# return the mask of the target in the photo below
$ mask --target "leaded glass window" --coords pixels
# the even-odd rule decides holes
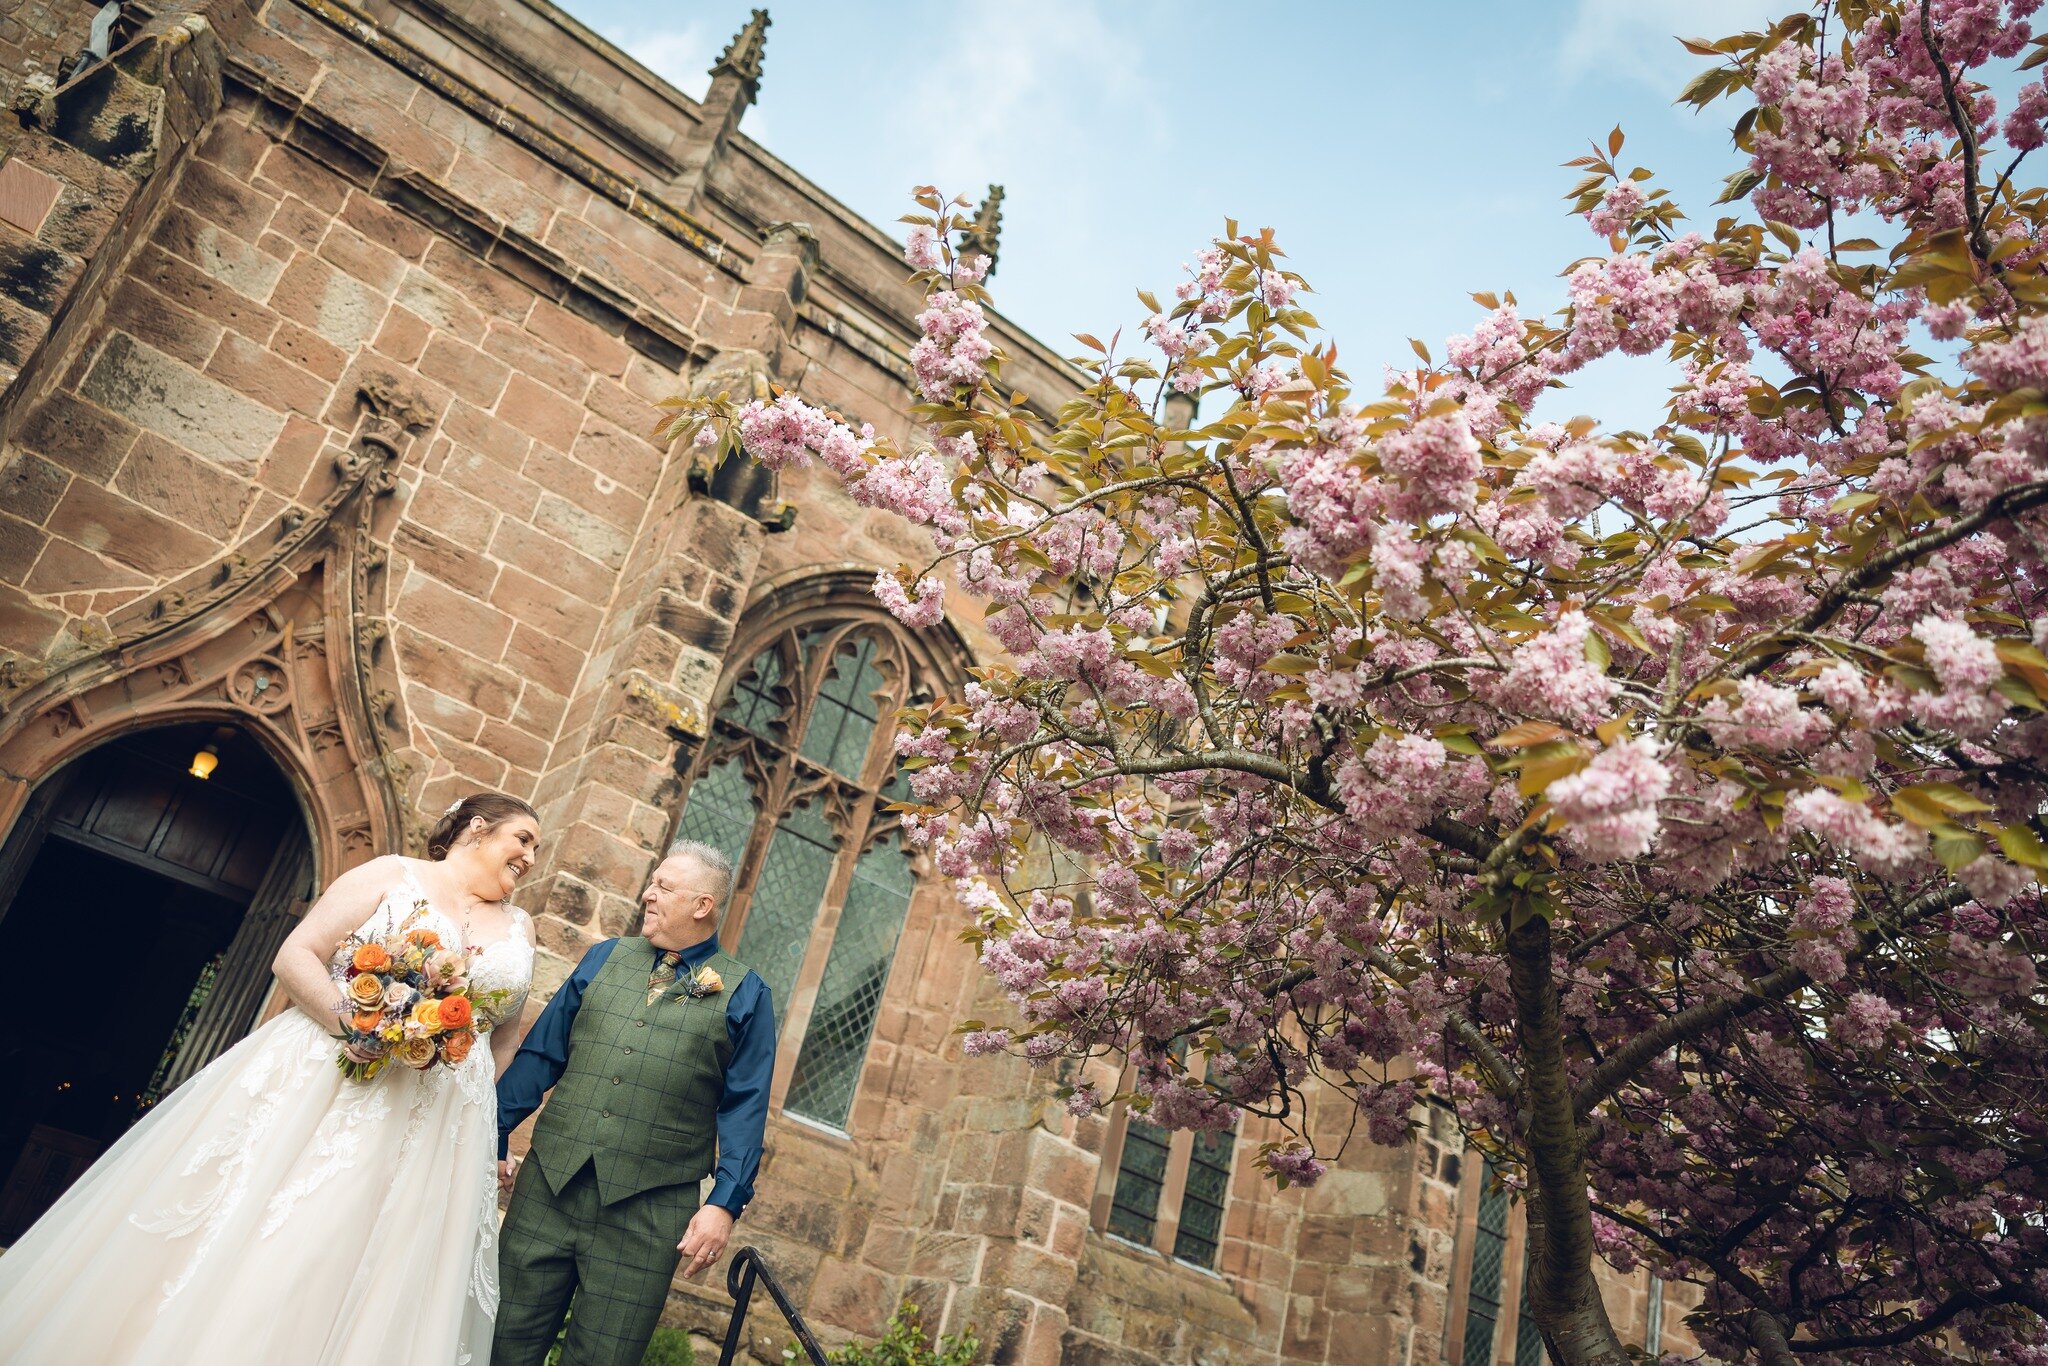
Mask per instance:
[[[915,887],[909,864],[894,839],[873,846],[857,860],[785,1103],[788,1110],[836,1127],[842,1127],[850,1110],[861,1062],[865,1057],[898,938]]]
[[[847,1127],[916,880],[891,802],[909,797],[892,752],[892,718],[913,689],[911,651],[892,623],[878,620],[812,620],[776,632],[729,678],[708,738],[692,768],[675,836],[709,842],[734,857],[736,877],[733,902],[719,936],[728,949],[760,974],[771,990],[783,1054],[775,1097],[785,1111],[836,1128]]]
[[[1495,1329],[1500,1316],[1502,1272],[1506,1247],[1509,1200],[1505,1186],[1498,1180],[1494,1165],[1489,1158],[1483,1165],[1479,1206],[1468,1282],[1467,1308],[1462,1359],[1464,1366],[1491,1366]]]
[[[1204,1131],[1194,1134],[1173,1254],[1176,1259],[1206,1268],[1214,1268],[1220,1239],[1224,1202],[1229,1180],[1234,1131]]]
[[[1117,1180],[1111,1204],[1108,1227],[1112,1233],[1132,1241],[1150,1245],[1153,1241],[1168,1164],[1169,1134],[1165,1129],[1133,1114],[1127,1120]]]

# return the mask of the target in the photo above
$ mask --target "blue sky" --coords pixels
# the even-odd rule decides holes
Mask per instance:
[[[1425,5],[1372,1],[1256,6],[1189,0],[772,0],[762,95],[741,128],[857,212],[896,231],[912,184],[929,183],[978,198],[991,180],[1007,187],[1000,264],[991,286],[1002,311],[1064,352],[1074,331],[1135,333],[1140,286],[1166,296],[1185,261],[1233,215],[1246,230],[1269,226],[1317,293],[1309,302],[1360,388],[1376,388],[1384,365],[1407,363],[1411,335],[1433,348],[1479,316],[1471,292],[1513,290],[1527,309],[1561,299],[1560,267],[1601,247],[1560,197],[1578,175],[1560,166],[1619,122],[1628,136],[1623,165],[1648,165],[1705,226],[1720,179],[1736,165],[1721,105],[1700,116],[1671,102],[1699,65],[1672,35],[1720,37],[1795,6],[1796,0],[1481,0]],[[566,9],[690,94],[702,95],[711,62],[747,17],[747,3],[656,4],[648,0],[573,0]],[[1544,415],[1595,414],[1611,427],[1653,423],[1668,379],[1660,361],[1616,358],[1594,367]]]

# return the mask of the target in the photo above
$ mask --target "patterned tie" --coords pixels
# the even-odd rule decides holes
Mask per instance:
[[[650,975],[647,1002],[650,1006],[659,998],[663,991],[677,979],[682,956],[679,951],[668,950],[659,952],[654,969]]]

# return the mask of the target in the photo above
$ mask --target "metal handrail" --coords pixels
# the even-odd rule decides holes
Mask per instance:
[[[765,1285],[773,1301],[796,1336],[813,1366],[831,1366],[822,1348],[757,1249],[744,1245],[732,1259],[727,1274],[728,1289],[734,1301],[734,1308],[719,1360],[719,1366],[732,1366],[741,1341],[743,1325],[757,1279]]]

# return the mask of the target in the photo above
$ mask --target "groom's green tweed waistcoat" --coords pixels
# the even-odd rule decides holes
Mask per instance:
[[[646,996],[657,953],[645,937],[622,938],[585,990],[571,1029],[566,1067],[549,1096],[534,1129],[531,1150],[556,1194],[591,1160],[604,1204],[659,1187],[698,1182],[714,1170],[716,1159],[715,1119],[733,1046],[725,1014],[747,967],[718,950],[704,963],[724,979],[722,992],[693,998],[688,993],[694,974],[688,969],[650,1005]]]

